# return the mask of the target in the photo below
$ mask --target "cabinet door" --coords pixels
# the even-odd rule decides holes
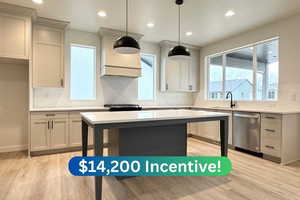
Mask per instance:
[[[166,69],[165,75],[166,73],[166,90],[169,91],[178,91],[180,87],[180,75],[181,71],[180,68],[180,64],[179,62],[168,59],[166,61],[165,71]]]
[[[216,141],[220,141],[220,123],[217,121],[214,121],[210,122],[203,122],[197,123],[197,134],[195,134],[204,138],[210,139]]]
[[[69,146],[81,146],[82,142],[82,123],[80,118],[78,119],[70,119],[69,126],[70,126],[69,133]]]
[[[180,86],[179,90],[183,91],[187,91],[191,90],[190,85],[190,68],[191,70],[190,61],[188,60],[184,60],[180,61]]]
[[[189,90],[194,92],[199,90],[199,80],[198,82],[199,76],[200,62],[199,57],[200,52],[198,51],[191,51],[192,58],[191,59],[189,69]]]
[[[49,127],[50,129],[49,125],[48,120],[44,120],[40,119],[42,120],[32,120],[31,123],[31,151],[33,151],[48,150],[50,147],[50,141],[49,134],[50,134]]]
[[[64,148],[68,146],[68,120],[66,119],[55,119],[51,121],[51,149]]]
[[[33,88],[42,88],[46,87],[55,88],[59,88],[64,86],[64,65],[63,63],[64,47],[63,43],[64,39],[63,35],[64,31],[51,28],[47,28],[39,26],[34,28],[34,42],[33,49],[34,47],[33,56]]]
[[[22,17],[6,15],[1,14],[0,17],[0,51],[0,57],[4,57],[22,59],[28,59],[28,55],[29,35],[29,20],[24,17]]]

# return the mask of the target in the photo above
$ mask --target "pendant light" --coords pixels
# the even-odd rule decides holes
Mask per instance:
[[[181,45],[181,12],[180,7],[183,3],[183,0],[175,0],[175,3],[178,5],[179,13],[178,23],[179,27],[179,32],[178,37],[179,35],[178,41],[178,45],[174,47],[174,48],[169,51],[168,56],[171,59],[190,59],[190,53],[187,48]]]
[[[133,38],[128,35],[128,0],[126,0],[126,35],[121,37],[114,42],[113,48],[116,53],[123,54],[136,54],[140,52],[140,47],[137,41]]]

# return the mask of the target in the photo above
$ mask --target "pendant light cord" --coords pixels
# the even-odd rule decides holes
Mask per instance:
[[[179,46],[181,43],[181,12],[180,5],[178,5],[179,10],[179,14],[178,17],[179,15],[178,22],[179,28],[178,26],[179,30],[178,28],[179,32],[178,37],[179,37],[178,42]]]
[[[126,37],[128,34],[128,0],[126,0]]]

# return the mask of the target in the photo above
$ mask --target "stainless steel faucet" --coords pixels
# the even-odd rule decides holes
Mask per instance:
[[[234,102],[233,101],[233,96],[232,92],[227,92],[226,97],[226,99],[228,99],[230,94],[230,107],[233,108],[236,106]]]

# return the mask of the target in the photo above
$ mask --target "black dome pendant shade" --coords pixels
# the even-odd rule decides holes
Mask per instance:
[[[138,43],[135,39],[131,37],[126,35],[127,36],[124,36],[115,41],[114,45],[113,46],[114,50],[118,53],[123,54],[135,54],[139,52],[140,51],[140,47]]]
[[[177,46],[176,46],[169,51],[168,56],[168,57],[172,57],[177,56],[179,59],[179,57],[184,58],[190,56],[190,53],[186,47],[179,45]]]
[[[114,42],[113,48],[116,53],[123,54],[136,54],[140,52],[140,47],[137,41],[133,38],[129,36],[128,35],[128,0],[126,0],[126,35],[121,37]]]
[[[172,59],[190,59],[190,53],[187,48],[181,45],[181,33],[180,14],[180,7],[183,3],[183,0],[175,0],[175,3],[178,5],[179,9],[179,32],[178,37],[179,35],[178,44],[178,45],[171,49],[168,54],[168,57]]]

